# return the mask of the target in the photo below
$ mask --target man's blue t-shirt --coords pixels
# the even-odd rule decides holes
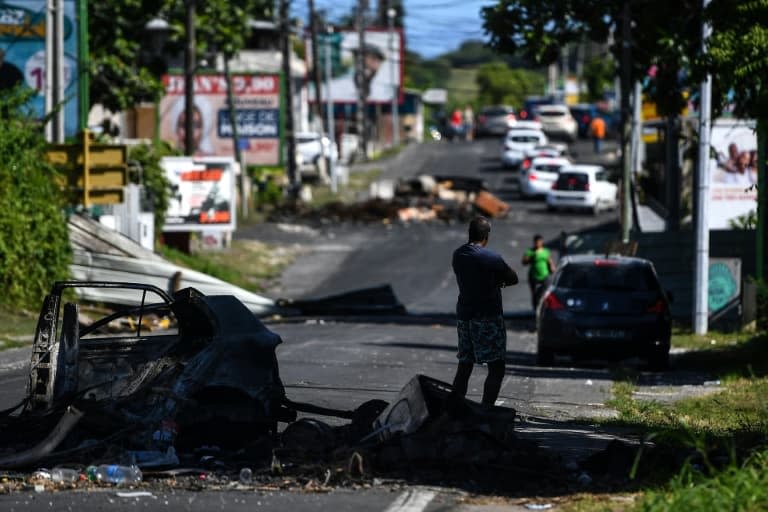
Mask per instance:
[[[503,311],[500,287],[517,283],[518,279],[515,273],[498,254],[490,250],[468,242],[454,251],[452,264],[459,288],[459,295],[457,305],[457,316],[459,320],[466,320],[501,315]]]

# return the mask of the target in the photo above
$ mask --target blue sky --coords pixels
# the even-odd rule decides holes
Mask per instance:
[[[406,15],[405,22],[407,48],[426,57],[431,58],[456,48],[462,41],[470,39],[484,39],[479,11],[482,6],[496,3],[491,0],[403,0]],[[331,19],[335,19],[351,11],[352,7],[356,4],[356,0],[315,0],[315,9],[327,9]],[[292,2],[293,15],[306,21],[308,9],[306,1]],[[375,0],[369,0],[371,9],[375,9],[376,4]]]

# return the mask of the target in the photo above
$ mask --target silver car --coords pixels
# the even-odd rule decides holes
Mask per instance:
[[[493,135],[498,136],[506,134],[509,129],[515,125],[516,121],[516,117],[514,109],[510,106],[500,105],[501,106],[484,107],[480,112],[477,117],[475,129],[475,135],[479,137]]]

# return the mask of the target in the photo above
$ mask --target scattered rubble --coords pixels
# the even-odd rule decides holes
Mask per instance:
[[[392,180],[382,180],[371,184],[368,199],[353,203],[333,202],[320,207],[312,207],[299,203],[280,207],[271,214],[271,220],[278,221],[287,217],[318,221],[394,222],[465,221],[479,213],[492,217],[506,216],[510,209],[509,204],[501,200],[488,191],[484,182],[479,179],[456,176],[435,176],[423,175],[412,179]]]
[[[45,299],[36,328],[27,398],[15,408],[0,412],[0,427],[5,435],[0,450],[0,493],[28,490],[45,491],[114,486],[148,492],[156,488],[281,490],[299,489],[305,492],[326,492],[336,486],[371,486],[383,482],[444,482],[490,489],[520,489],[525,482],[551,482],[564,478],[558,464],[532,444],[519,441],[514,434],[515,409],[484,406],[466,399],[459,407],[445,408],[451,385],[420,374],[412,378],[392,403],[372,399],[351,410],[336,410],[292,401],[285,395],[275,351],[281,338],[267,328],[233,296],[207,296],[189,287],[170,296],[157,287],[130,283],[58,282]],[[73,290],[82,287],[109,287],[139,294],[140,302],[124,309],[91,308],[88,317],[82,317]],[[349,420],[341,426],[332,426],[316,417],[333,416]]]

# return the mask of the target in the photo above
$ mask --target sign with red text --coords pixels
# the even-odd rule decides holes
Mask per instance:
[[[171,186],[171,194],[163,231],[235,231],[235,176],[237,168],[233,157],[163,157],[160,163]]]
[[[280,147],[282,137],[280,99],[280,75],[263,75],[239,74],[232,76],[233,98],[239,143],[246,164],[263,165],[281,165]],[[227,81],[224,75],[196,75],[194,79],[193,140],[195,156],[234,156],[233,124],[227,99]],[[185,132],[185,81],[183,75],[165,75],[163,79],[165,95],[160,104],[160,137],[180,150],[184,150]]]

